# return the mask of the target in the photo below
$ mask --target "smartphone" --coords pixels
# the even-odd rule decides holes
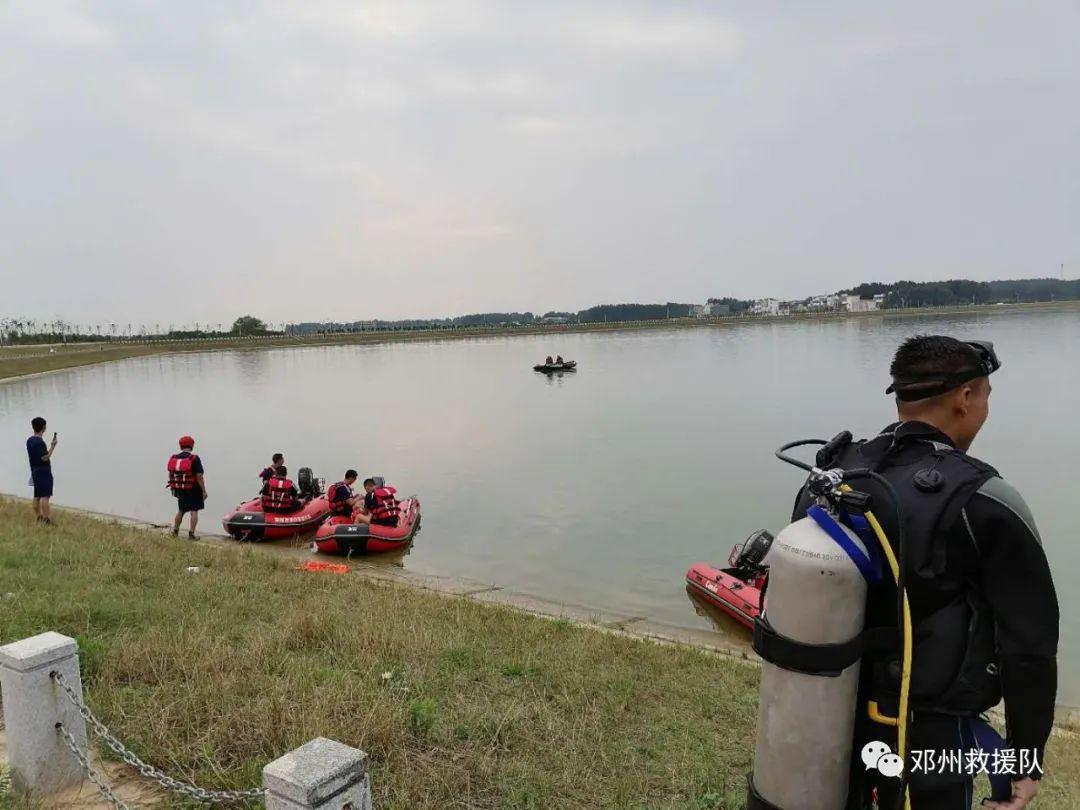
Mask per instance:
[[[57,434],[55,431],[53,435],[53,440],[56,441],[57,439]]]

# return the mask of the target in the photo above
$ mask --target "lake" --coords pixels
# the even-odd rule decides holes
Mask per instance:
[[[787,520],[801,474],[772,456],[784,441],[807,437],[828,438],[846,427],[858,436],[875,433],[895,417],[891,399],[884,395],[891,352],[906,335],[930,331],[993,340],[1005,365],[995,377],[990,419],[973,450],[1024,492],[1041,528],[1062,606],[1061,703],[1080,706],[1080,553],[1066,507],[1080,492],[1072,465],[1080,453],[1080,364],[1069,357],[1080,342],[1080,312],[983,312],[964,316],[757,323],[702,328],[166,355],[134,359],[0,384],[0,491],[28,496],[25,444],[31,416],[44,415],[61,437],[54,467],[59,503],[166,523],[175,504],[164,487],[164,465],[180,434],[191,433],[206,466],[210,498],[200,529],[220,533],[220,516],[257,491],[257,474],[276,450],[284,453],[292,474],[305,465],[332,484],[349,467],[386,477],[403,494],[417,493],[423,504],[424,527],[404,565],[420,572],[458,575],[568,602],[690,626],[702,626],[684,592],[684,570],[696,560],[723,561],[732,545],[760,526],[777,532]],[[556,352],[579,362],[579,372],[549,377],[532,371],[531,365]]]

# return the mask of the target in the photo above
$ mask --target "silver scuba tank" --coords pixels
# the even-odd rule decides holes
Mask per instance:
[[[790,524],[775,538],[767,558],[769,573],[763,616],[755,628],[754,646],[763,659],[757,740],[747,808],[777,808],[781,810],[837,810],[846,804],[859,675],[860,636],[865,618],[866,580],[846,551],[811,516]],[[841,531],[863,555],[866,547],[853,532],[836,522],[830,531]]]

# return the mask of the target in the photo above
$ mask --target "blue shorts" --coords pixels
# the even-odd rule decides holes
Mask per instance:
[[[44,498],[53,496],[54,481],[51,468],[47,466],[32,468],[31,476],[33,482],[34,498]]]

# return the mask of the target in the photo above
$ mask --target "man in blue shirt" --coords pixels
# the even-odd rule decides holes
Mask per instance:
[[[27,439],[26,444],[34,493],[34,511],[39,523],[51,525],[50,504],[54,484],[51,463],[58,441],[57,435],[54,431],[50,444],[46,445],[44,438],[47,424],[43,417],[36,417],[30,421],[35,435]]]

